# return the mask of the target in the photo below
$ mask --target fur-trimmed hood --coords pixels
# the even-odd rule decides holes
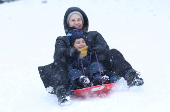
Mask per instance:
[[[64,23],[63,21],[65,33],[67,34],[69,31],[70,30],[67,23],[67,18],[70,13],[74,11],[77,11],[81,13],[83,17],[84,21],[83,27],[82,30],[85,34],[88,30],[89,24],[88,18],[84,11],[77,7],[71,7],[69,8],[68,8],[64,16]]]

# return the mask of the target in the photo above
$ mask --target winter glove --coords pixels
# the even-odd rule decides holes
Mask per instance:
[[[118,80],[115,76],[111,76],[113,77],[110,77],[110,83],[114,83],[113,82]]]
[[[107,57],[103,54],[102,54],[98,56],[99,61],[104,61],[106,58]]]
[[[103,61],[107,58],[106,57],[104,54],[97,54],[97,52],[96,51],[92,51],[92,54],[91,54],[93,58],[97,59],[96,58],[97,55],[98,60],[102,62]]]
[[[67,57],[71,58],[78,59],[80,55],[80,51],[78,51],[78,49],[74,47],[70,48],[67,48],[65,52]]]
[[[94,48],[93,46],[92,51],[95,51],[99,56],[99,54],[103,54],[105,50],[104,51],[103,47],[99,46],[95,47]]]

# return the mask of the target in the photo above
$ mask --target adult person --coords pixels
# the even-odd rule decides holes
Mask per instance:
[[[64,17],[64,29],[66,34],[71,30],[74,28],[79,29],[81,29],[84,34],[86,39],[88,43],[88,50],[95,53],[93,53],[92,56],[95,56],[95,54],[101,54],[99,55],[98,56],[98,60],[103,63],[103,64],[108,70],[109,71],[107,75],[109,75],[111,83],[115,80],[115,76],[122,77],[126,79],[128,87],[135,86],[139,86],[144,84],[142,83],[144,83],[142,78],[139,78],[139,75],[125,59],[121,53],[117,50],[115,49],[111,49],[110,51],[109,47],[104,39],[101,34],[96,31],[90,31],[88,32],[89,23],[88,18],[84,11],[77,7],[71,7],[67,9],[67,10]],[[67,92],[68,87],[69,83],[68,76],[68,65],[66,59],[66,57],[79,57],[78,54],[79,54],[77,49],[71,50],[71,48],[67,44],[69,40],[67,36],[61,36],[56,39],[54,58],[54,62],[46,66],[39,67],[39,71],[40,75],[45,87],[52,86],[54,89],[53,93],[57,95],[59,104],[62,104],[71,100]]]

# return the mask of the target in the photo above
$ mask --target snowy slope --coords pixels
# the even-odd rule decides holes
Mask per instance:
[[[170,107],[170,87],[169,83],[170,77],[170,44],[169,46],[170,38],[170,1],[166,0],[88,0],[84,1],[74,0],[48,0],[46,4],[43,4],[41,0],[22,0],[22,1],[0,4],[0,69],[1,73],[0,84],[0,112],[62,112],[105,112],[103,111],[112,112],[170,112],[169,105]],[[65,35],[63,24],[63,17],[67,7],[76,6],[84,10],[88,16],[90,22],[89,31],[97,31],[101,33],[111,48],[117,48],[132,65],[134,69],[138,70],[141,73],[145,83],[142,87],[133,87],[128,89],[125,82],[122,78],[112,90],[111,94],[109,96],[102,98],[99,97],[86,99],[78,98],[73,97],[70,105],[62,107],[58,105],[57,99],[55,95],[48,94],[44,88],[37,69],[38,66],[48,64],[52,62],[53,58],[55,39],[59,36]]]

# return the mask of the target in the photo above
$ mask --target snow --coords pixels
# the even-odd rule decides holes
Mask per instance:
[[[103,111],[112,112],[112,111],[119,112],[170,112],[169,105],[170,107],[170,86],[169,82],[170,78],[170,50],[169,52],[170,44],[170,1],[168,0],[86,0],[80,2],[79,0],[47,0],[47,3],[44,3],[40,0],[21,0],[15,2],[0,4],[0,69],[1,73],[0,84],[0,111],[3,112],[66,112],[105,112]],[[101,33],[111,48],[115,48],[119,50],[133,67],[135,69],[141,73],[141,76],[145,82],[144,86],[128,88],[124,79],[122,79],[113,87],[111,92],[108,96],[102,97],[97,97],[85,99],[82,98],[72,97],[72,101],[70,105],[62,106],[58,105],[57,97],[54,95],[48,94],[44,88],[38,72],[38,66],[46,65],[53,62],[54,47],[57,36],[65,35],[63,24],[63,17],[67,8],[73,6],[77,6],[84,10],[88,16],[89,20],[89,31],[97,31]]]

